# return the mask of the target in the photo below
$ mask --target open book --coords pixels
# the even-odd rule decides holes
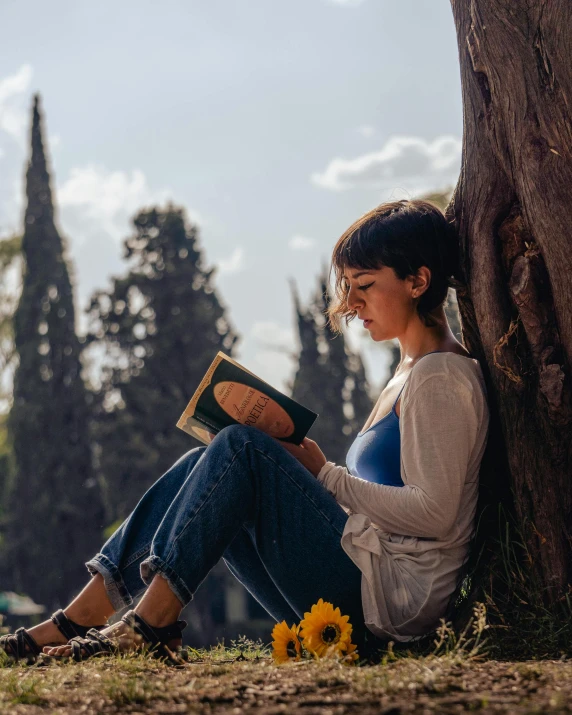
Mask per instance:
[[[253,426],[272,436],[287,442],[300,444],[318,415],[272,387],[225,354],[219,351],[206,373],[184,412],[177,423],[178,427],[207,445],[213,440],[209,433],[215,435],[226,426],[240,424]]]

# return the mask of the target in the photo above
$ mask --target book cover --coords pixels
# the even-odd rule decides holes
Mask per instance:
[[[178,427],[207,445],[213,440],[208,433],[215,435],[226,426],[233,424],[243,424],[253,426],[278,439],[296,444],[301,443],[318,415],[277,390],[222,352],[218,352],[186,408],[177,423]]]

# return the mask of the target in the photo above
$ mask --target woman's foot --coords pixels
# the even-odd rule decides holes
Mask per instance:
[[[4,650],[8,655],[15,658],[34,657],[47,645],[60,644],[65,644],[75,635],[84,635],[90,627],[100,629],[106,624],[109,617],[114,611],[106,592],[103,578],[99,573],[91,578],[82,591],[70,604],[64,611],[58,611],[48,620],[28,629],[20,629],[15,633],[0,638],[0,650]]]
[[[84,657],[88,657],[96,652],[116,652],[123,653],[148,648],[150,643],[159,641],[173,651],[182,644],[181,631],[187,624],[183,621],[179,621],[182,605],[171,590],[165,578],[156,574],[145,594],[134,610],[125,614],[121,620],[100,632],[104,642],[82,644],[78,640],[74,645],[68,644],[51,648],[44,648],[44,654],[64,658],[73,655],[79,660]],[[81,653],[78,653],[78,644],[81,644]]]
[[[164,577],[157,574],[134,611],[129,611],[122,620],[100,632],[106,643],[88,644],[87,648],[82,645],[80,657],[89,657],[89,651],[91,646],[104,652],[117,652],[124,653],[149,647],[149,643],[157,640],[166,645],[169,650],[173,651],[182,644],[181,632],[187,623],[178,620],[182,609],[182,605],[172,591]],[[74,647],[69,644],[43,649],[46,655],[58,657],[67,657],[73,654]],[[76,641],[75,647],[76,652],[80,641]]]
[[[40,649],[47,644],[57,644],[64,643],[68,640],[55,624],[52,620],[47,620],[35,626],[24,630],[30,636]],[[23,642],[19,648],[19,652],[15,651],[15,645],[11,643],[11,635],[0,640],[0,647],[8,656],[16,658],[26,656],[35,656],[36,654],[29,642]]]
[[[116,623],[102,630],[101,635],[107,637],[112,643],[116,653],[126,653],[144,649],[149,647],[148,643],[128,624],[121,620]],[[68,643],[64,645],[42,648],[45,655],[57,657],[72,657],[72,645]],[[173,652],[182,645],[182,637],[169,639],[165,644]],[[87,657],[88,654],[86,650],[82,648],[82,655]]]
[[[0,639],[0,650],[4,651],[7,655],[18,660],[19,658],[35,659],[45,645],[65,644],[71,638],[77,635],[83,636],[91,627],[101,629],[104,625],[91,623],[83,624],[71,620],[65,612],[61,610],[54,613],[50,619],[28,629],[20,628],[13,634],[4,635]]]

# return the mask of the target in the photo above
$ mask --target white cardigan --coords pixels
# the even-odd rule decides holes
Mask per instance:
[[[317,476],[341,505],[348,508],[350,513],[341,540],[342,547],[362,572],[362,601],[366,625],[375,635],[400,641],[408,641],[425,634],[438,625],[456,585],[459,571],[465,560],[473,530],[478,492],[478,475],[488,433],[489,417],[484,379],[478,360],[449,352],[427,354],[411,370],[401,394],[400,412],[401,466],[402,487],[380,485],[352,476],[346,468],[327,462]]]

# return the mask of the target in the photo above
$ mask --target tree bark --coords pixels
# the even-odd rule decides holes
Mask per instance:
[[[459,233],[460,269],[458,299],[466,345],[481,361],[504,442],[517,517],[522,526],[533,564],[551,602],[565,594],[572,579],[572,407],[570,373],[572,354],[572,2],[557,0],[517,3],[512,0],[451,0],[459,47],[464,117],[463,155],[460,178],[447,211]]]

